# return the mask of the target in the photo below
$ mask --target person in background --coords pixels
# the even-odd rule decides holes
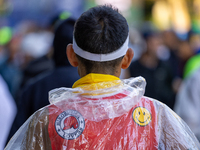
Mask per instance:
[[[174,110],[188,125],[194,133],[199,141],[200,141],[200,108],[199,110],[200,104],[200,68],[198,69],[197,69],[191,74],[186,78],[184,79],[182,83],[179,91],[177,95]]]
[[[193,149],[200,149],[200,144],[189,128],[180,117],[164,104],[154,99],[143,96],[145,89],[145,79],[141,77],[120,80],[119,77],[122,69],[128,68],[134,55],[132,49],[128,47],[129,39],[129,28],[126,19],[119,13],[117,9],[108,5],[94,7],[83,13],[75,23],[73,37],[73,44],[68,44],[67,49],[67,56],[70,63],[73,67],[77,67],[79,75],[81,78],[74,83],[72,88],[60,88],[50,91],[49,96],[50,104],[35,112],[20,128],[13,137],[4,150],[19,149],[46,149],[50,150],[71,149],[149,149],[153,150],[158,149],[180,149],[184,150]],[[64,74],[62,78],[68,79]]]
[[[54,35],[52,32],[42,29],[38,30],[40,31],[28,33],[24,36],[23,37],[21,43],[21,50],[23,54],[24,64],[22,68],[22,74],[23,72],[22,80],[20,85],[20,89],[31,79],[40,74],[44,72],[52,70],[54,67],[54,65],[50,55],[52,52],[52,44]]]
[[[179,71],[181,75],[181,78],[184,79],[184,70],[189,59],[194,56],[194,51],[191,46],[188,40],[184,40],[186,41],[180,41],[179,44],[177,53],[179,60]]]
[[[14,122],[12,126],[8,140],[12,137],[12,136],[25,121],[37,110],[49,104],[48,96],[48,92],[53,89],[55,88],[64,87],[71,87],[76,80],[80,78],[77,72],[77,69],[71,66],[68,61],[67,59],[66,52],[66,46],[70,43],[72,42],[73,32],[73,28],[75,21],[75,19],[71,18],[67,18],[69,19],[61,20],[60,24],[55,30],[55,34],[53,42],[53,50],[54,48],[53,56],[53,60],[55,67],[50,71],[45,72],[29,80],[22,90],[17,100],[18,112]]]
[[[25,35],[23,39],[21,44],[21,48],[24,53],[24,56],[25,64],[23,68],[23,75],[21,83],[20,90],[29,80],[29,79],[33,78],[38,75],[47,71],[51,70],[55,67],[52,58],[53,53],[53,49],[52,42],[53,44],[54,33],[55,29],[59,22],[63,20],[65,20],[71,16],[71,15],[72,14],[67,11],[62,11],[53,15],[49,22],[47,27],[44,29],[40,29],[39,28],[37,32],[32,32]]]
[[[174,104],[175,100],[175,93],[173,90],[173,85],[172,87],[174,77],[173,74],[172,70],[167,62],[160,59],[159,59],[158,55],[159,47],[161,47],[162,43],[161,39],[159,34],[150,31],[148,32],[143,33],[143,36],[146,42],[146,49],[143,53],[138,60],[132,62],[129,68],[130,76],[133,77],[141,76],[145,78],[148,84],[147,84],[145,92],[145,96],[148,96],[159,100],[164,103],[172,109],[173,109]]]
[[[0,29],[0,73],[2,77],[6,83],[11,94],[14,100],[17,94],[17,91],[20,85],[22,74],[21,76],[21,71],[19,66],[18,55],[19,50],[17,44],[17,39],[13,37],[13,33],[11,28],[6,26],[1,28]]]
[[[1,123],[0,132],[0,149],[3,150],[5,146],[7,137],[8,137],[9,131],[14,120],[15,114],[16,116],[17,109],[16,105],[11,95],[9,90],[8,89],[7,85],[1,76],[0,77],[0,110],[0,125]]]
[[[199,67],[200,69],[200,53],[197,54],[188,59],[184,67],[184,71],[183,74],[184,79],[185,79],[191,75],[197,70],[198,70]]]
[[[173,82],[173,89],[175,92],[176,93],[178,92],[180,85],[182,81],[182,70],[181,72],[182,67],[180,67],[181,61],[178,55],[179,48],[179,44],[180,40],[176,34],[175,31],[171,30],[166,30],[162,32],[161,33],[161,37],[164,45],[165,45],[169,52],[168,64],[169,64],[171,69],[172,69],[173,77],[174,77]]]

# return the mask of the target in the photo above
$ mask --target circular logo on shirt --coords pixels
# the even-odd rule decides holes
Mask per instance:
[[[133,117],[134,122],[140,126],[144,126],[148,125],[151,121],[152,119],[151,114],[149,110],[143,107],[139,106],[140,107],[136,107],[133,111],[132,117]]]
[[[82,133],[85,127],[85,121],[83,117],[78,111],[74,110],[67,110],[58,115],[58,116],[55,121],[55,128],[58,134],[63,138],[68,140],[72,140],[78,138]]]

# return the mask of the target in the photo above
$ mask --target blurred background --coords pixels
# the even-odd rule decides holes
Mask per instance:
[[[123,70],[120,78],[134,77],[139,75],[145,77],[147,84],[145,95],[158,99],[173,109],[181,83],[200,67],[200,59],[195,59],[195,57],[200,55],[200,0],[58,0],[0,0],[0,74],[5,82],[12,97],[14,102],[11,104],[13,108],[13,114],[16,113],[14,106],[18,100],[17,98],[20,92],[29,80],[44,72],[52,70],[54,66],[51,60],[52,58],[54,32],[58,24],[58,20],[64,20],[70,17],[76,19],[87,9],[94,6],[104,4],[111,4],[118,8],[128,21],[129,26],[130,38],[129,46],[134,50],[134,57],[131,65],[129,69]],[[11,125],[13,120],[11,117],[10,123]],[[4,117],[1,113],[0,117]]]
[[[183,63],[179,69],[179,76],[183,77],[184,62],[194,54],[198,53],[200,44],[200,39],[199,35],[200,31],[200,0],[120,0],[61,0],[58,2],[55,0],[17,0],[19,1],[11,0],[0,0],[0,62],[2,61],[2,57],[6,55],[8,61],[18,74],[13,82],[20,82],[22,77],[21,70],[25,69],[27,65],[30,61],[43,55],[49,52],[51,48],[51,44],[53,37],[53,27],[57,17],[64,18],[71,16],[78,18],[84,11],[93,6],[109,3],[119,8],[120,12],[125,16],[128,21],[130,29],[130,45],[134,48],[135,52],[134,60],[138,59],[145,49],[143,41],[144,35],[151,33],[156,33],[160,32],[162,37],[162,44],[159,45],[158,57],[165,60],[169,58],[171,52],[168,50],[173,50]],[[8,85],[13,95],[16,94],[17,85],[10,85],[15,83],[11,83]],[[179,47],[178,42],[183,42],[186,46],[183,48]],[[5,78],[6,82],[11,82],[10,79],[6,79],[5,75],[2,76]],[[122,78],[128,76],[125,74]]]

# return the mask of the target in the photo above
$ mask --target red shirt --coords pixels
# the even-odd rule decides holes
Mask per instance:
[[[49,105],[49,124],[48,129],[49,135],[51,142],[52,150],[71,149],[69,148],[80,149],[88,149],[92,150],[97,149],[109,149],[107,150],[116,149],[127,149],[151,150],[158,149],[157,121],[156,113],[154,105],[152,101],[145,97],[143,97],[138,104],[137,104],[131,109],[126,113],[118,117],[107,119],[97,122],[89,120],[85,118],[79,112],[80,106],[75,110],[66,107],[68,103],[62,103],[61,107],[58,107],[58,105]],[[123,97],[123,93],[120,97],[118,93],[119,98]],[[67,109],[64,111],[62,110]]]

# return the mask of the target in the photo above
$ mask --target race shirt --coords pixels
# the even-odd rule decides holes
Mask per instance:
[[[151,101],[146,98],[142,98],[140,102],[124,114],[118,117],[107,119],[102,120],[98,122],[87,119],[79,112],[81,106],[76,108],[68,109],[64,111],[63,110],[62,106],[67,105],[62,103],[61,108],[55,105],[51,105],[49,108],[49,125],[48,129],[51,142],[52,150],[56,150],[65,148],[68,149],[74,148],[75,149],[91,149],[89,150],[98,149],[100,150],[105,149],[111,150],[114,149],[116,150],[121,149],[140,149],[151,150],[158,149],[157,123],[156,112],[152,101]]]

